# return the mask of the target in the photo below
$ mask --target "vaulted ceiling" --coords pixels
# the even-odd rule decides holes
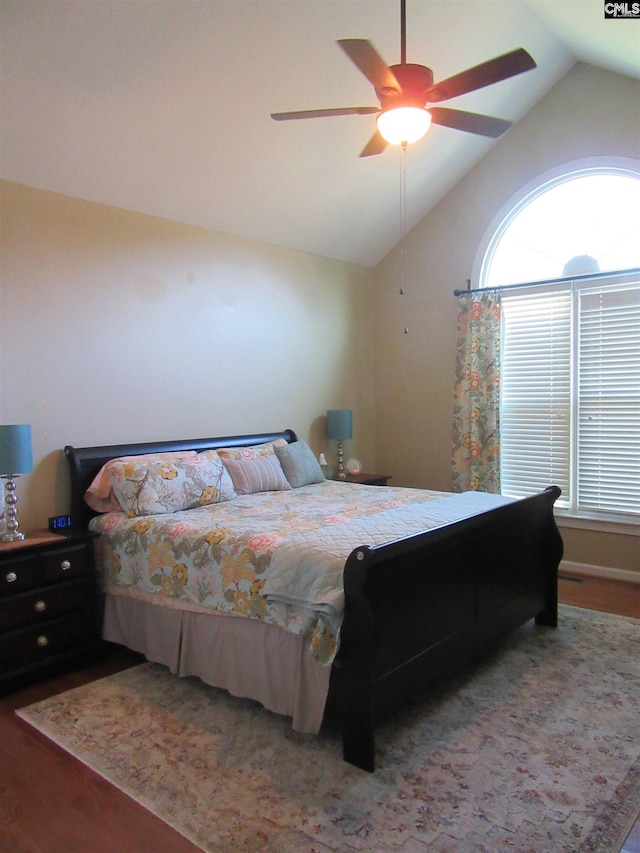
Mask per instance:
[[[400,0],[65,0],[0,0],[0,176],[12,181],[367,266],[375,266],[400,239],[400,149],[390,147],[381,155],[364,158],[357,156],[375,129],[375,116],[353,116],[278,123],[270,119],[270,112],[378,104],[371,85],[335,44],[339,38],[368,38],[389,65],[400,61]],[[602,0],[407,0],[407,60],[432,67],[436,81],[521,46],[536,59],[537,69],[447,102],[448,106],[518,121],[578,60],[640,78],[640,21],[604,20]],[[497,141],[433,125],[424,140],[410,147],[406,155],[407,229],[416,224]]]

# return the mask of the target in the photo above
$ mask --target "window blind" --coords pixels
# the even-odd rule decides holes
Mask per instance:
[[[579,509],[640,514],[640,282],[634,286],[597,290],[578,290],[579,316],[578,432],[577,501]]]
[[[555,483],[563,492],[556,506],[568,506],[570,481],[571,397],[571,292],[566,288],[563,292],[501,297],[503,324],[500,424],[501,450],[501,492],[512,497],[525,497]]]
[[[502,303],[501,452],[501,492],[514,497],[524,497],[554,483],[563,493],[556,505],[579,515],[608,517],[624,515],[640,519],[640,279],[631,277],[618,284],[604,276],[598,280],[578,283],[563,282],[546,292],[520,291],[516,294],[503,294]]]

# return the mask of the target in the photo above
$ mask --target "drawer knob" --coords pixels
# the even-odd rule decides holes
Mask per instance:
[[[14,572],[10,572],[6,574],[6,580],[8,583],[12,583],[16,581],[17,579],[17,574]]]
[[[39,648],[43,648],[47,646],[49,642],[48,636],[44,635],[40,635],[37,639],[37,645]]]
[[[61,567],[63,571],[68,571],[71,567],[71,562],[68,560],[63,560],[61,563]]]
[[[45,601],[43,600],[39,600],[35,603],[34,608],[37,613],[41,613],[45,611],[47,606]]]

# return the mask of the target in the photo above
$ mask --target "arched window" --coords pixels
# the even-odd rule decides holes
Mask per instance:
[[[640,172],[628,166],[592,166],[579,167],[543,180],[510,204],[506,213],[490,229],[481,252],[481,260],[478,287],[493,287],[518,283],[557,279],[585,274],[640,267]]]
[[[501,491],[520,498],[555,483],[564,493],[556,506],[572,517],[640,523],[640,455],[637,448],[640,431],[640,164],[620,166],[599,164],[568,168],[526,189],[487,234],[477,260],[477,287],[501,290],[502,316],[500,403]]]

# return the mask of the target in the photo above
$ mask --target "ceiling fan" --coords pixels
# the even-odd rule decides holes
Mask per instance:
[[[281,121],[349,115],[376,115],[378,128],[359,155],[364,157],[382,153],[389,142],[404,145],[423,137],[431,123],[495,139],[511,128],[511,122],[491,116],[431,105],[468,93],[537,67],[536,63],[526,50],[520,48],[466,70],[434,85],[432,70],[425,66],[406,62],[406,0],[401,0],[401,64],[388,66],[367,39],[340,39],[337,43],[356,66],[373,85],[381,106],[348,107],[276,113],[270,114],[274,120]],[[401,119],[417,121],[417,130],[408,129],[406,123],[395,129],[388,126]]]

